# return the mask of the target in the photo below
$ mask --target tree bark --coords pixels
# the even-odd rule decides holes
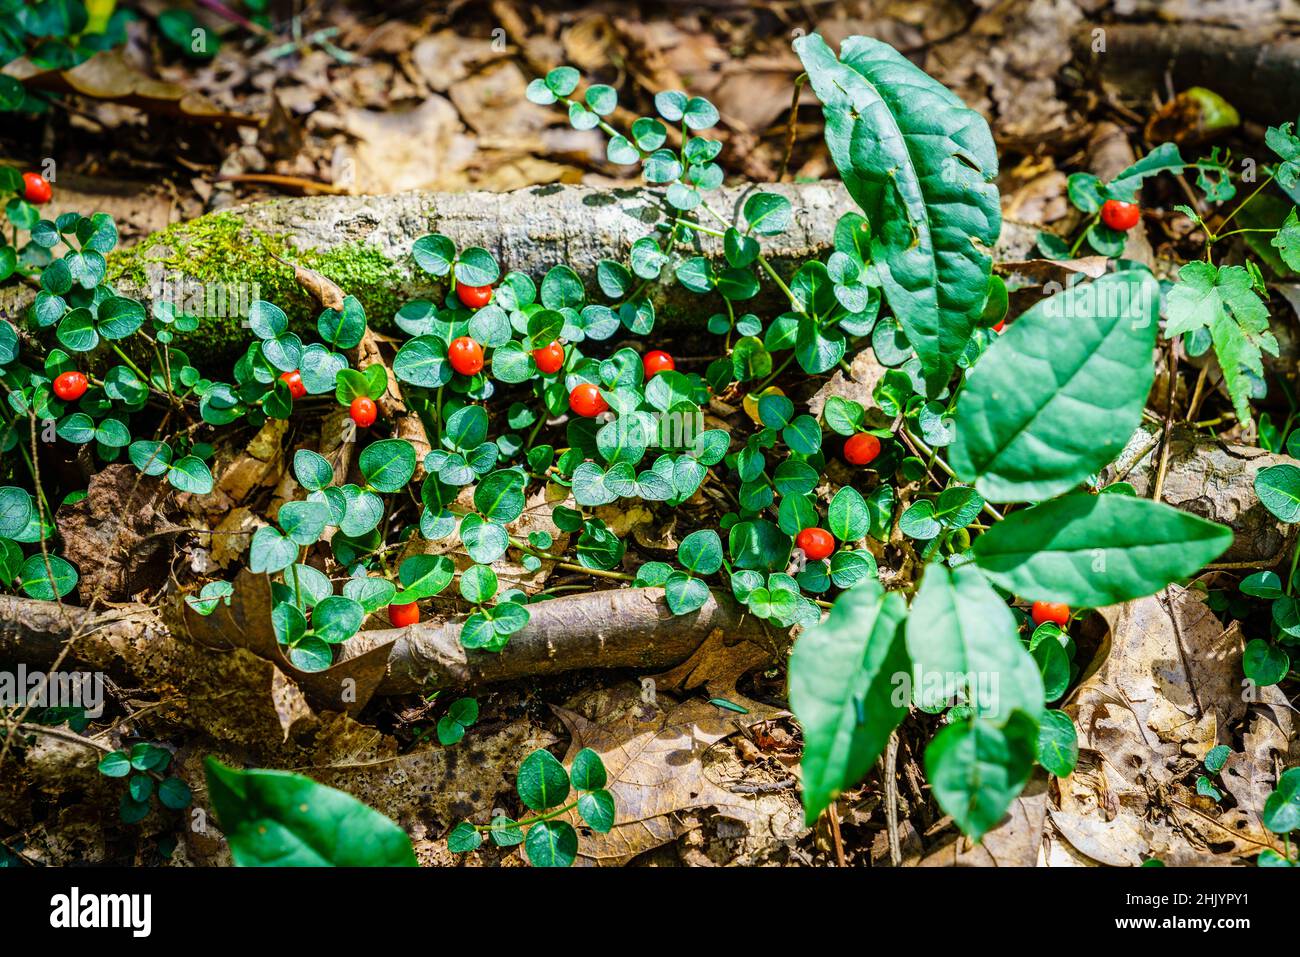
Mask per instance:
[[[481,685],[588,669],[628,668],[662,670],[687,660],[710,636],[719,635],[728,646],[755,645],[776,657],[789,641],[786,632],[769,628],[728,596],[715,593],[695,613],[675,617],[667,607],[661,588],[623,588],[559,597],[529,606],[530,622],[499,652],[467,651],[459,645],[460,619],[427,622],[405,628],[365,630],[344,643],[336,669],[353,674],[347,663],[391,643],[386,670],[374,693],[393,695]],[[242,609],[233,609],[234,618],[226,622],[223,606],[211,620],[187,614],[185,627],[169,624],[165,611],[133,603],[94,613],[80,607],[0,595],[0,660],[45,669],[55,660],[70,637],[77,636],[63,667],[101,670],[124,682],[140,683],[164,679],[183,686],[194,655],[208,656],[241,647],[269,658],[265,642],[248,634],[259,624],[270,632],[270,622],[247,621]],[[287,668],[318,701],[337,701],[327,670],[304,680]]]
[[[445,193],[420,191],[374,196],[321,196],[274,200],[235,207],[174,225],[110,256],[109,276],[121,294],[146,299],[163,279],[173,295],[196,284],[226,282],[260,286],[262,298],[272,298],[299,324],[314,322],[320,308],[293,287],[291,269],[273,258],[266,246],[319,272],[362,301],[376,326],[391,328],[392,312],[407,300],[444,296],[447,282],[424,274],[414,263],[410,251],[416,239],[430,233],[445,233],[462,249],[475,246],[491,251],[504,271],[524,272],[539,281],[552,266],[567,263],[579,271],[592,301],[605,302],[594,277],[600,259],[626,262],[631,243],[670,223],[673,213],[660,189],[550,185],[503,193],[483,192]],[[750,194],[767,191],[787,196],[793,207],[792,224],[785,234],[763,239],[764,253],[786,277],[804,260],[829,252],[837,218],[856,207],[841,182],[796,184],[747,184],[722,188],[709,195],[712,207],[725,216],[737,214]],[[671,266],[645,292],[655,305],[661,328],[695,327],[722,306],[716,296],[693,295],[673,280]],[[35,289],[22,287],[0,292],[0,315],[13,319],[33,301]],[[745,307],[764,315],[787,310],[788,304],[774,284],[764,283],[762,292]],[[696,234],[690,238],[701,254],[720,262],[723,248],[719,238]],[[710,228],[717,226],[706,213],[699,218]],[[240,229],[233,236],[229,224],[234,216]]]
[[[719,632],[728,645],[757,644],[776,656],[785,645],[785,633],[768,627],[729,597],[713,593],[697,612],[674,617],[658,588],[629,588],[605,590],[549,600],[528,606],[531,620],[499,653],[467,651],[459,643],[459,620],[360,633],[343,646],[344,661],[390,641],[394,642],[386,675],[379,687],[380,694],[400,694],[441,687],[465,687],[591,668],[665,669],[686,660],[709,636]]]
[[[1221,95],[1244,115],[1269,123],[1294,122],[1300,98],[1300,38],[1273,31],[1185,24],[1113,24],[1100,29],[1091,24],[1075,33],[1073,44],[1078,61],[1092,65],[1104,78],[1144,98],[1154,89],[1163,90],[1167,72],[1177,90],[1203,84]],[[1101,37],[1104,33],[1105,51],[1093,50]]]

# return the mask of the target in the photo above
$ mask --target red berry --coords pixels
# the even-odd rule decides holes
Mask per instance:
[[[1137,225],[1140,218],[1140,208],[1135,204],[1114,200],[1107,200],[1103,205],[1101,211],[1101,218],[1104,224],[1114,230],[1121,231],[1126,231]]]
[[[280,380],[285,382],[292,398],[296,399],[307,395],[307,389],[303,383],[301,374],[299,370],[292,370],[294,371],[285,372],[280,375]]]
[[[542,373],[548,375],[558,372],[564,366],[565,356],[563,347],[557,342],[553,342],[543,348],[534,350],[532,354],[538,369]]]
[[[360,427],[368,427],[375,422],[377,415],[377,408],[375,402],[370,398],[362,396],[353,399],[349,408],[350,418]]]
[[[52,197],[52,189],[50,183],[38,173],[32,172],[23,173],[24,197],[28,202],[39,205],[49,202]]]
[[[420,619],[419,605],[412,601],[411,603],[398,605],[394,604],[389,605],[387,611],[390,622],[394,627],[405,627],[417,623]]]
[[[870,463],[879,455],[881,448],[880,443],[876,436],[865,432],[861,432],[852,436],[845,442],[844,451],[844,459],[852,465],[864,466]]]
[[[835,543],[832,534],[824,529],[813,527],[803,529],[796,537],[796,544],[804,553],[807,559],[815,561],[822,560],[830,556],[835,551]]]
[[[52,388],[58,398],[68,402],[77,400],[87,391],[88,385],[87,377],[79,371],[69,371],[61,374],[54,379]]]
[[[597,386],[590,384],[580,384],[572,390],[569,401],[570,407],[576,414],[585,417],[594,417],[609,409],[608,404],[600,394]]]
[[[1035,601],[1031,609],[1031,618],[1036,626],[1051,621],[1063,628],[1067,625],[1070,619],[1070,610],[1067,604]]]
[[[643,364],[646,381],[662,371],[670,371],[675,369],[675,363],[673,359],[668,353],[661,350],[655,350],[645,354],[643,358]]]
[[[490,285],[476,287],[455,283],[455,291],[457,296],[465,306],[475,309],[480,308],[488,304],[492,297],[492,286]]]
[[[471,376],[481,371],[484,365],[484,358],[482,346],[467,335],[453,339],[448,348],[449,361],[455,371],[464,375]]]

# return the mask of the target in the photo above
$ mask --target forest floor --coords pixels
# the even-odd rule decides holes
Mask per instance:
[[[1032,247],[1037,231],[1071,234],[1082,218],[1066,196],[1070,172],[1114,173],[1164,140],[1261,156],[1264,127],[1285,120],[1240,87],[1216,89],[1241,112],[1241,122],[1207,138],[1181,92],[1217,79],[1186,74],[1125,59],[1126,30],[1154,23],[1179,31],[1300,38],[1300,25],[1265,3],[1073,0],[792,2],[552,3],[292,3],[273,32],[198,8],[196,17],[221,40],[214,57],[187,56],[162,36],[153,17],[172,4],[142,0],[118,65],[38,118],[6,121],[0,139],[6,162],[30,170],[56,157],[55,199],[48,212],[105,210],[117,220],[126,247],[174,223],[252,202],[295,196],[513,189],[549,184],[636,185],[606,161],[603,134],[572,129],[560,113],[525,100],[528,80],[561,62],[620,90],[625,108],[644,116],[657,90],[682,89],[709,97],[721,113],[722,163],[730,181],[810,182],[837,175],[822,138],[821,110],[790,47],[793,38],[816,29],[831,42],[863,33],[889,42],[987,116],[998,144],[1005,232],[1025,234],[1015,258],[1023,275],[1058,277]],[[409,828],[422,864],[452,864],[445,831],[460,818],[510,800],[517,760],[535,747],[592,746],[619,752],[641,787],[636,827],[582,845],[584,862],[654,866],[939,864],[1134,863],[1156,854],[1178,862],[1241,861],[1268,842],[1246,810],[1262,770],[1300,757],[1287,696],[1277,689],[1266,717],[1240,699],[1240,634],[1188,591],[1092,616],[1079,635],[1080,648],[1111,656],[1100,681],[1083,682],[1073,703],[1085,713],[1113,691],[1142,695],[1153,663],[1181,640],[1201,649],[1204,659],[1161,690],[1177,703],[1190,698],[1235,729],[1241,757],[1222,780],[1240,807],[1222,816],[1197,801],[1193,761],[1161,794],[1122,793],[1096,801],[1104,756],[1090,750],[1070,783],[1036,779],[1013,807],[1012,818],[975,848],[962,839],[928,794],[920,756],[934,724],[926,715],[903,725],[886,761],[811,829],[804,824],[798,785],[800,734],[787,709],[783,667],[729,658],[724,647],[707,644],[689,664],[647,686],[640,671],[587,672],[504,683],[479,692],[480,721],[455,750],[425,747],[446,701],[410,695],[376,700],[356,717],[318,717],[276,676],[253,667],[240,679],[276,698],[274,713],[248,713],[242,745],[275,750],[297,720],[299,770],[355,794]],[[87,769],[76,744],[52,738],[32,751],[0,800],[3,845],[28,863],[216,863],[227,859],[218,842],[169,831],[167,821],[120,824],[110,783]],[[1225,475],[1235,456],[1276,451],[1267,433],[1288,411],[1262,402],[1259,428],[1238,426],[1214,381],[1202,397],[1193,371],[1174,384],[1158,374],[1151,407],[1154,422],[1197,418],[1188,453],[1167,480],[1184,502],[1204,499],[1207,455]],[[1125,254],[1167,276],[1200,249],[1196,225],[1178,210],[1187,183],[1166,177]],[[118,713],[107,739],[136,727],[164,738],[169,709],[201,708],[169,697],[175,689],[112,687]],[[679,519],[633,508],[614,528],[645,559],[676,548]],[[1300,279],[1274,284],[1274,329],[1284,347],[1269,369],[1294,379]],[[835,393],[868,401],[879,371],[855,365],[854,374],[788,391],[809,398]],[[1193,755],[1216,731],[1199,725],[1176,743],[1172,732],[1142,755],[1175,760]],[[179,743],[176,761],[197,779],[212,742]],[[743,716],[707,703],[703,688],[731,690],[750,706]],[[162,572],[201,561],[188,547],[148,558]],[[470,864],[522,864],[516,848],[472,855]],[[1150,447],[1131,458],[1129,482],[1151,481]],[[1105,741],[1113,756],[1146,748],[1121,730]],[[1285,532],[1255,527],[1268,558],[1285,546]],[[148,99],[129,96],[141,74],[164,81]],[[561,591],[584,576],[556,569],[544,583]],[[1110,31],[1114,57],[1095,55],[1096,28]],[[1196,509],[1205,515],[1241,509],[1213,500]],[[155,601],[164,589],[149,588],[123,598]],[[1152,727],[1180,716],[1142,712]],[[659,708],[660,721],[638,719],[647,707]],[[707,498],[691,508],[721,511]]]

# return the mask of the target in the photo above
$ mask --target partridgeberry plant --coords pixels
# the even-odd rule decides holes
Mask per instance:
[[[401,335],[390,364],[364,346],[372,332],[359,300],[343,294],[306,330],[270,301],[251,304],[248,348],[222,379],[207,378],[173,342],[199,322],[163,301],[147,307],[104,282],[116,232],[108,217],[67,215],[29,227],[50,258],[38,268],[41,291],[20,329],[0,324],[0,357],[8,404],[3,450],[25,450],[47,419],[59,437],[191,494],[208,494],[217,433],[333,409],[352,457],[327,444],[295,449],[290,466],[299,491],[249,538],[248,570],[269,580],[271,626],[292,666],[311,673],[336,666],[340,647],[366,626],[416,627],[433,602],[440,620],[460,616],[460,643],[472,654],[499,654],[552,594],[523,583],[546,564],[603,583],[660,589],[671,614],[688,617],[711,600],[733,601],[777,629],[801,628],[789,662],[789,699],[803,731],[802,799],[810,823],[873,766],[897,727],[913,710],[938,729],[924,751],[925,772],[937,803],[974,840],[998,824],[1037,764],[1059,777],[1072,772],[1079,751],[1072,720],[1058,706],[1080,676],[1070,624],[1087,610],[1153,594],[1190,577],[1229,547],[1230,530],[1098,478],[1141,425],[1161,323],[1161,285],[1148,269],[1126,260],[1013,316],[991,254],[1001,228],[995,145],[985,120],[884,42],[853,36],[836,52],[815,34],[794,44],[824,111],[829,152],[857,208],[837,221],[826,256],[782,273],[763,245],[792,226],[797,212],[781,191],[753,191],[735,208],[719,209],[718,112],[706,99],[671,90],[655,97],[656,113],[615,129],[618,93],[561,66],[527,87],[530,101],[561,106],[577,130],[602,129],[610,162],[637,168],[662,201],[659,220],[619,258],[599,262],[592,290],[569,263],[529,276],[441,233],[415,238],[410,254],[437,294],[405,304],[393,318]],[[619,822],[613,786],[597,753],[582,749],[567,770],[545,749],[522,762],[516,791],[530,815],[458,823],[447,837],[452,852],[521,845],[533,864],[568,865],[578,856],[578,825],[603,834]],[[1208,252],[1165,299],[1165,337],[1209,335],[1235,402],[1270,341],[1246,267],[1211,265]],[[62,599],[77,587],[77,571],[58,555],[49,504],[15,485],[0,489],[4,581],[37,598]],[[1189,166],[1162,146],[1112,182],[1072,178],[1070,194],[1090,218],[1075,241],[1041,240],[1066,259],[1085,243],[1115,259],[1141,218],[1136,195],[1144,177]],[[212,762],[208,783],[237,857],[256,863],[272,854],[258,828],[316,785],[292,774],[232,771]],[[698,363],[655,335],[665,281],[706,300],[718,350]],[[633,503],[683,516],[675,550],[633,565],[610,516]],[[832,394],[814,415],[791,380],[828,376],[867,349],[883,371],[868,403]],[[409,864],[408,849],[357,803],[325,788],[312,798],[383,838],[379,858]],[[478,704],[458,698],[436,729],[446,747],[473,733]],[[234,584],[212,579],[186,599],[205,616],[232,600]],[[1269,134],[1284,162],[1271,175],[1294,186],[1297,148],[1287,126]],[[1225,163],[1214,157],[1197,165],[1221,202],[1229,197]],[[715,522],[683,508],[707,488],[724,506]],[[417,415],[427,449],[395,420],[399,407]],[[1284,256],[1295,252],[1295,213],[1276,237]],[[774,287],[780,310],[755,306]],[[321,856],[319,841],[293,852]]]

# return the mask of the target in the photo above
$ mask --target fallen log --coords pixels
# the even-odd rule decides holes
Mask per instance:
[[[279,663],[318,706],[338,710],[337,684],[355,674],[348,664],[389,647],[386,667],[347,710],[359,710],[371,693],[390,695],[472,687],[577,670],[625,668],[663,670],[687,660],[709,637],[721,637],[727,646],[756,645],[774,658],[784,650],[789,636],[749,614],[729,596],[715,592],[697,612],[675,617],[668,608],[661,588],[625,588],[560,597],[530,605],[530,622],[499,652],[468,651],[459,645],[460,620],[436,620],[400,629],[375,629],[361,632],[342,646],[342,658],[332,669],[310,676]],[[195,657],[241,650],[274,660],[274,638],[265,644],[271,621],[250,621],[237,607],[228,618],[220,610],[211,618],[132,603],[96,613],[79,607],[0,595],[0,660],[44,669],[54,663],[68,639],[74,639],[63,667],[101,670],[124,682],[164,681],[184,685]]]
[[[374,196],[324,196],[274,200],[231,208],[173,225],[109,256],[109,279],[121,294],[145,299],[158,295],[199,305],[205,317],[197,333],[176,338],[181,348],[198,343],[229,358],[248,344],[240,310],[252,298],[267,299],[282,307],[301,331],[313,327],[320,309],[277,256],[322,274],[362,302],[372,323],[381,331],[393,329],[392,315],[409,300],[445,296],[446,284],[418,270],[410,253],[414,240],[428,233],[444,233],[462,249],[477,245],[494,253],[503,270],[524,272],[538,281],[553,266],[568,263],[579,272],[593,301],[604,301],[594,277],[600,259],[626,261],[631,244],[671,221],[673,210],[664,202],[662,189],[549,185],[511,191],[447,193],[420,191]],[[764,238],[764,249],[777,270],[788,277],[801,262],[830,251],[835,223],[842,214],[857,208],[840,182],[794,184],[745,184],[721,188],[711,195],[711,206],[727,217],[738,213],[749,196],[761,191],[783,194],[793,206],[792,223],[783,235]],[[674,281],[669,267],[647,290],[662,325],[679,328],[699,327],[722,306],[717,297],[694,295]],[[0,292],[0,316],[14,318],[31,304],[35,290],[23,287]],[[768,283],[745,307],[766,316],[789,308],[773,283]],[[698,234],[688,238],[700,254],[721,261],[722,240]]]
[[[462,249],[478,245],[494,253],[503,270],[524,272],[539,281],[551,267],[567,262],[580,274],[593,301],[605,301],[594,278],[601,259],[626,260],[631,244],[669,222],[671,212],[660,189],[549,185],[501,193],[482,192],[446,193],[417,191],[380,196],[317,196],[252,203],[175,224],[109,256],[109,279],[121,294],[145,299],[161,296],[204,318],[197,332],[176,337],[178,347],[209,359],[230,359],[245,351],[249,337],[240,312],[255,297],[269,300],[284,308],[299,333],[312,329],[321,309],[278,256],[321,274],[361,301],[373,326],[381,332],[394,330],[393,316],[407,301],[445,295],[446,284],[421,272],[410,255],[413,242],[422,235],[441,231]],[[738,214],[747,198],[757,192],[779,193],[792,203],[792,223],[784,234],[763,238],[763,250],[778,273],[788,278],[804,261],[830,253],[836,220],[857,208],[841,182],[791,184],[755,183],[724,187],[712,194],[711,205],[724,215]],[[674,280],[668,266],[659,280],[645,288],[663,330],[702,330],[709,316],[722,308],[719,297],[691,293]],[[766,318],[788,310],[788,303],[774,283],[766,282],[744,308]],[[0,317],[15,319],[31,305],[36,290],[20,286],[0,291]],[[993,255],[999,259],[1023,259],[1023,235],[1007,228]],[[690,242],[698,254],[722,262],[722,240],[697,233]]]
[[[378,686],[381,694],[411,693],[432,687],[466,687],[591,668],[630,668],[660,671],[687,660],[710,635],[720,634],[728,645],[753,644],[766,648],[775,659],[785,646],[785,633],[771,628],[728,597],[715,591],[700,609],[686,616],[673,616],[659,588],[608,589],[529,605],[530,621],[499,654],[465,650],[459,643],[460,622],[455,621],[361,633],[343,646],[343,660],[351,659],[387,642],[394,642],[386,674]]]
[[[1295,120],[1300,96],[1300,38],[1274,30],[1242,29],[1194,24],[1134,24],[1118,23],[1099,28],[1093,23],[1080,28],[1071,39],[1077,61],[1092,66],[1103,78],[1145,101],[1152,89],[1164,89],[1166,75],[1178,91],[1199,85],[1210,88],[1230,102],[1241,114],[1269,124]]]

